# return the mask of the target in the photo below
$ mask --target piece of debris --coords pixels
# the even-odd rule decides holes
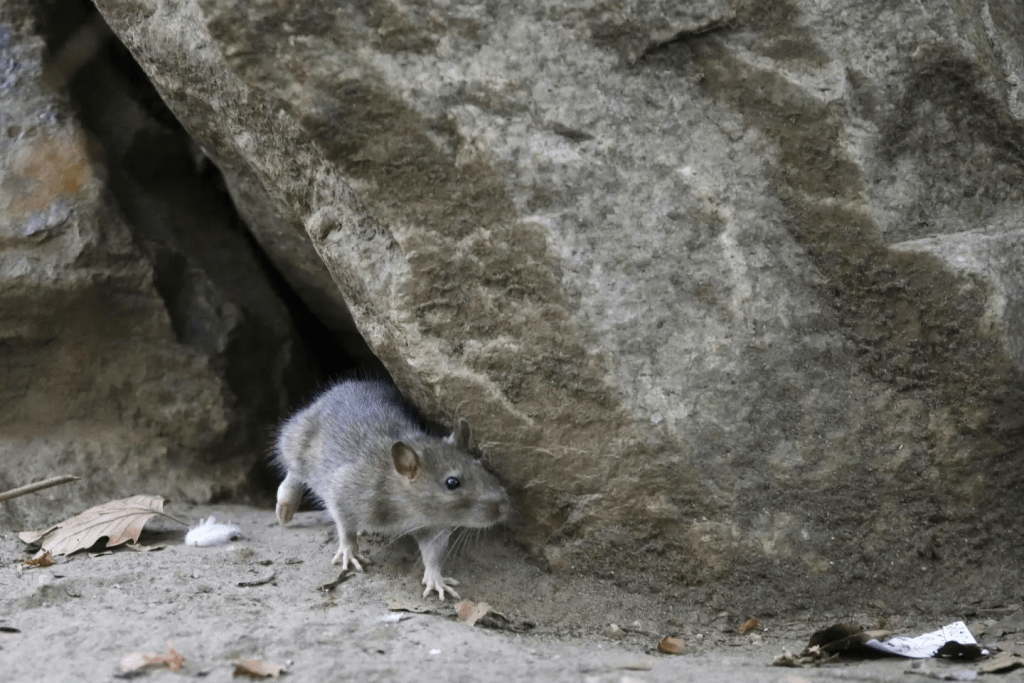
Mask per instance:
[[[491,610],[490,605],[484,602],[475,603],[470,601],[462,601],[456,604],[455,609],[459,620],[472,627]]]
[[[72,475],[62,475],[6,491],[0,493],[0,501],[4,501],[25,495],[59,485],[79,480],[79,477]]]
[[[264,585],[270,583],[276,579],[276,572],[272,571],[268,576],[251,581],[241,581],[236,584],[239,587],[255,587]]]
[[[329,592],[342,583],[346,581],[354,575],[353,570],[346,568],[340,572],[334,580],[318,586],[317,590],[323,592]]]
[[[1009,652],[1001,652],[987,661],[981,664],[978,672],[986,674],[1007,673],[1016,669],[1024,667],[1024,658],[1017,654]]]
[[[224,545],[242,536],[241,528],[237,525],[217,523],[213,515],[206,519],[201,519],[198,525],[190,529],[185,538],[186,545],[197,547],[203,547]]]
[[[394,612],[386,614],[377,617],[376,621],[383,623],[396,623],[413,617],[412,613],[402,612]]]
[[[184,656],[174,648],[172,642],[168,640],[168,653],[134,653],[123,656],[121,660],[121,668],[123,672],[136,671],[147,666],[165,666],[172,671],[179,671],[185,660]]]
[[[738,634],[742,635],[746,634],[756,628],[760,625],[759,620],[756,618],[752,617],[736,628]]]
[[[658,644],[658,650],[664,653],[676,655],[684,653],[684,644],[682,640],[674,637],[665,637]]]
[[[650,631],[643,628],[639,620],[635,620],[630,626],[621,626],[621,629],[625,632],[652,638],[660,636],[660,634],[655,632]]]
[[[967,644],[955,641],[949,641],[942,645],[936,652],[934,657],[964,660],[976,660],[981,659],[987,656],[988,652],[980,646],[976,644]]]
[[[1024,631],[1024,610],[1019,610],[1001,619],[986,629],[986,633],[991,636],[1000,637],[1004,635],[1020,631]]]
[[[146,522],[154,516],[159,515],[180,523],[181,521],[163,512],[164,498],[157,496],[135,496],[109,502],[89,509],[74,517],[43,531],[27,531],[18,533],[19,538],[26,543],[33,544],[37,543],[54,555],[66,555],[94,546],[102,537],[107,539],[105,547],[110,548],[129,542],[136,543]]]
[[[52,566],[54,563],[52,552],[41,550],[30,559],[25,560],[24,566],[28,568],[42,568]]]
[[[609,638],[617,640],[622,638],[624,634],[623,630],[618,624],[614,623],[610,623],[605,629],[605,636]]]
[[[834,656],[847,655],[886,654],[918,659],[937,657],[947,657],[959,659],[975,659],[989,655],[988,650],[981,648],[963,622],[954,622],[937,631],[915,637],[895,636],[890,632],[878,630],[869,631],[853,624],[837,624],[814,633],[811,637],[807,647],[800,655],[795,657],[787,651],[775,658],[773,664],[777,666],[801,666],[809,664],[819,664]]]
[[[250,659],[237,663],[233,674],[235,677],[242,676],[257,678],[278,677],[281,673],[285,671],[285,667],[281,665],[254,659]]]
[[[515,625],[504,615],[493,610],[490,605],[484,602],[461,601],[455,605],[456,614],[459,620],[464,622],[468,625],[473,626],[478,624],[482,627],[499,630],[507,630],[519,632],[532,628],[532,624]]]
[[[976,640],[961,620],[943,627],[939,630],[914,637],[898,636],[893,636],[881,641],[874,637],[866,641],[864,645],[872,649],[889,654],[911,658],[928,658],[937,656],[941,648],[947,647],[946,653],[957,649],[953,644],[960,646],[959,651],[965,654],[969,651],[962,646],[978,645]],[[988,651],[978,648],[974,657],[981,657],[989,655]]]
[[[19,629],[13,627],[7,626],[0,626],[0,633],[13,633],[11,634],[22,633]]]
[[[125,547],[138,552],[154,552],[162,550],[166,548],[166,545],[159,544],[155,545],[146,545],[135,543],[128,543]]]
[[[387,606],[389,610],[399,612],[406,612],[416,614],[439,614],[438,608],[429,603],[408,600],[403,598],[390,599]]]
[[[921,669],[911,669],[904,672],[908,674],[915,674],[938,680],[955,681],[976,681],[978,677],[978,672],[972,669],[966,669],[940,672]]]

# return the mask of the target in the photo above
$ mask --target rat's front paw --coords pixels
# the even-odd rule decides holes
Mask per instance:
[[[449,577],[443,577],[439,570],[428,568],[425,572],[422,582],[426,587],[423,594],[423,598],[427,598],[431,592],[436,591],[441,601],[445,601],[445,591],[455,598],[460,598],[459,594],[451,587],[459,585],[458,581]]]
[[[302,495],[302,483],[292,474],[288,474],[285,479],[280,485],[277,492],[276,516],[280,524],[283,525],[291,521],[300,504]]]
[[[298,507],[298,503],[290,501],[278,501],[276,507],[276,514],[279,524],[283,525],[291,521]]]
[[[332,564],[340,564],[342,569],[348,569],[350,563],[355,571],[362,572],[364,571],[361,563],[372,564],[370,560],[356,549],[342,546],[338,551],[332,560]]]

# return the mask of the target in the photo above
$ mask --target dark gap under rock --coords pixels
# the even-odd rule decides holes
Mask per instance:
[[[138,244],[153,266],[155,288],[165,303],[178,342],[203,355],[226,384],[234,414],[229,434],[206,455],[211,461],[246,452],[254,455],[251,482],[255,491],[270,492],[278,476],[269,470],[267,457],[276,427],[284,416],[306,402],[333,379],[354,374],[367,363],[363,349],[349,354],[310,310],[261,249],[238,214],[214,164],[204,156],[168,108],[126,48],[115,38],[91,3],[84,0],[47,0],[36,5],[38,31],[46,39],[49,58],[48,79],[56,88],[64,87],[84,127],[93,137],[93,154],[106,170],[106,181]],[[384,371],[379,363],[366,371],[376,375]]]

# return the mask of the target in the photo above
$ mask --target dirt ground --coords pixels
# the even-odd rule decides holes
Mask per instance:
[[[361,543],[375,563],[327,592],[318,588],[339,575],[330,562],[336,548],[333,526],[324,512],[302,512],[289,527],[278,527],[272,510],[249,507],[168,505],[167,511],[194,524],[209,515],[241,525],[244,537],[224,547],[197,548],[184,545],[185,528],[160,517],[148,522],[140,544],[166,546],[151,553],[122,548],[101,557],[79,552],[47,568],[24,568],[28,547],[8,528],[0,537],[0,681],[103,681],[136,676],[153,681],[195,679],[212,682],[233,680],[235,662],[252,658],[285,665],[284,680],[465,681],[490,680],[582,681],[588,683],[658,681],[906,681],[906,673],[970,680],[977,666],[930,659],[920,663],[898,658],[835,662],[816,668],[773,668],[772,659],[785,649],[800,652],[812,631],[840,621],[877,627],[878,615],[828,614],[746,615],[686,603],[668,595],[638,595],[610,581],[545,573],[502,531],[470,537],[445,564],[445,574],[459,578],[462,599],[487,602],[506,619],[492,619],[491,628],[467,625],[456,618],[451,600],[421,599],[419,551],[409,538],[391,542],[364,536]],[[1008,650],[1021,650],[1024,632],[985,638],[985,628],[1021,607],[1009,604],[970,615],[885,617],[888,629],[913,636],[964,618],[982,643]],[[132,652],[166,652],[168,640],[186,659],[179,672],[153,668],[127,675],[120,672],[121,657]],[[656,645],[663,636],[679,637],[685,650],[679,655],[658,654]],[[1020,671],[983,677],[1007,682],[1024,680]],[[736,628],[753,615],[760,625],[741,635]]]

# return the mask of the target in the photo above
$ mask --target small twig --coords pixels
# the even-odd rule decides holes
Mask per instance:
[[[264,585],[270,583],[276,579],[276,572],[272,571],[269,575],[263,578],[251,581],[242,581],[237,583],[237,587],[255,587]]]
[[[13,489],[0,493],[0,501],[4,501],[51,487],[79,480],[80,477],[72,475],[63,475]]]
[[[157,514],[187,527],[191,525],[188,522],[162,511],[157,511],[156,514]]]
[[[319,586],[317,590],[324,592],[329,592],[339,585],[353,576],[354,572],[348,568],[340,572],[336,578],[332,581]]]

